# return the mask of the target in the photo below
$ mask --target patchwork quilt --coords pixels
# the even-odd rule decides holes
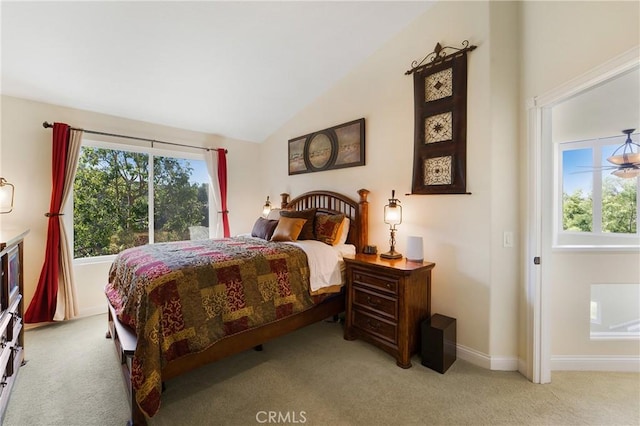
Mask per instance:
[[[141,246],[125,250],[119,254],[110,269],[106,294],[120,321],[133,328],[137,335],[137,345],[133,360],[131,380],[139,407],[151,418],[160,408],[161,372],[167,362],[190,353],[202,351],[226,336],[265,324],[307,309],[314,304],[309,288],[309,273],[306,256],[303,250],[292,245],[242,237],[224,239],[173,242]]]

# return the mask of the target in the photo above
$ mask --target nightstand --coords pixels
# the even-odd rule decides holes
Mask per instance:
[[[420,348],[420,323],[430,317],[431,293],[431,271],[436,264],[429,262],[409,262],[404,259],[392,260],[381,259],[376,255],[357,254],[345,258],[347,285],[345,340],[361,339],[378,347],[395,357],[397,365],[403,368],[411,368],[410,358]]]

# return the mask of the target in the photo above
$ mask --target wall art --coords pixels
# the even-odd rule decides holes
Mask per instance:
[[[466,146],[467,52],[474,50],[477,46],[470,46],[466,39],[462,44],[462,48],[442,47],[439,42],[433,51],[419,63],[414,61],[410,70],[404,74],[413,74],[414,84],[414,110],[415,114],[414,141],[414,155],[412,189],[412,194],[466,194]],[[448,50],[454,51],[447,55]]]
[[[306,173],[365,165],[365,133],[364,118],[356,120],[312,133],[289,140],[288,147],[288,159],[289,175]]]

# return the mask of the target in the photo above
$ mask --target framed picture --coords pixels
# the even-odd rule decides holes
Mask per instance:
[[[288,147],[289,170],[288,174],[291,175],[365,165],[365,133],[364,118],[356,120],[312,133],[289,140]]]

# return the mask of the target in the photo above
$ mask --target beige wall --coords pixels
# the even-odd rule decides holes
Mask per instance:
[[[502,248],[503,231],[508,230],[518,234],[516,194],[517,184],[511,180],[517,147],[517,74],[517,60],[499,51],[504,47],[513,48],[516,26],[504,18],[517,17],[517,8],[511,4],[472,2],[447,2],[437,4],[325,94],[294,117],[260,147],[271,168],[267,189],[273,197],[284,187],[294,194],[320,187],[354,195],[358,188],[370,189],[370,242],[383,251],[387,251],[389,232],[382,220],[383,206],[395,188],[403,205],[403,222],[397,230],[398,250],[403,253],[408,235],[424,236],[425,258],[438,264],[434,270],[432,311],[457,318],[459,355],[468,355],[488,367],[515,369],[517,309],[517,250]],[[421,195],[405,196],[411,189],[413,150],[413,78],[404,74],[414,59],[420,60],[437,44],[458,46],[465,38],[479,47],[469,54],[468,88],[468,189],[473,195]],[[366,166],[287,177],[287,140],[307,133],[361,117],[366,118]],[[496,360],[507,361],[501,365],[494,365]],[[498,22],[490,28],[493,18]]]
[[[246,171],[259,169],[256,144],[173,128],[10,97],[2,96],[2,117],[0,169],[5,177],[16,185],[15,206],[13,213],[2,216],[2,228],[27,228],[31,230],[25,241],[25,295],[27,307],[35,291],[43,261],[46,238],[47,220],[43,215],[49,209],[51,178],[51,129],[42,128],[43,121],[64,122],[76,127],[175,142],[190,145],[228,148],[230,227],[232,233],[246,232],[246,223],[252,223],[260,212],[264,196],[258,184],[259,174]],[[109,262],[89,265],[78,265],[74,266],[81,315],[105,311],[103,288],[106,282]],[[130,144],[135,142],[91,135],[91,139]]]
[[[526,282],[521,269],[527,175],[522,160],[527,151],[525,100],[557,86],[638,43],[638,3],[538,2],[439,2],[348,75],[293,118],[260,145],[225,140],[208,135],[11,98],[2,97],[2,131],[0,171],[18,187],[15,212],[2,218],[4,223],[33,230],[27,239],[26,297],[30,301],[42,262],[46,224],[42,214],[48,209],[50,172],[50,130],[41,129],[41,121],[64,121],[76,126],[229,148],[231,233],[247,231],[259,213],[265,194],[278,201],[281,191],[296,195],[311,189],[327,189],[355,196],[358,188],[370,189],[370,242],[384,251],[388,248],[388,229],[382,222],[382,210],[393,189],[398,192],[405,216],[398,230],[398,250],[404,253],[407,235],[424,236],[426,259],[437,263],[433,276],[432,311],[458,318],[458,356],[489,368],[516,369],[518,358],[526,358]],[[403,195],[410,191],[413,148],[413,78],[403,75],[413,60],[420,60],[438,43],[456,46],[466,39],[479,47],[469,54],[468,88],[468,189],[473,195]],[[287,141],[291,138],[362,117],[366,118],[366,166],[294,176],[287,176]],[[87,285],[84,307],[88,312],[100,302],[107,266],[80,274],[79,286]],[[504,231],[514,232],[514,248],[504,248],[502,243]]]
[[[514,2],[492,2],[490,8],[491,66],[491,164],[488,168],[491,172],[492,185],[491,222],[491,314],[490,345],[492,358],[498,358],[494,363],[500,365],[499,357],[517,353],[518,278],[520,263],[518,246],[522,240],[519,224],[519,210],[516,202],[519,182],[518,175],[518,108],[521,103],[518,89],[519,87],[520,63],[518,54],[509,54],[520,50],[519,19],[520,6]],[[513,233],[513,248],[504,247],[504,231]]]
[[[543,95],[580,76],[607,61],[633,48],[637,48],[640,40],[638,28],[639,2],[531,2],[522,3],[522,95],[524,100]],[[579,253],[563,252],[553,253],[542,259],[543,277],[548,281],[550,310],[549,322],[552,338],[550,351],[552,360],[567,357],[579,363],[582,356],[591,356],[595,359],[607,360],[617,356],[638,357],[638,341],[603,342],[589,340],[589,296],[591,283],[608,282],[632,283],[638,281],[639,253],[601,252]],[[521,311],[521,336],[525,336],[526,290],[523,286]],[[521,133],[521,153],[527,153],[526,118],[523,113]],[[543,199],[550,202],[551,176],[545,176]],[[526,205],[526,169],[521,172],[522,206]],[[526,342],[520,338],[520,353],[524,355],[526,351]],[[543,239],[550,240],[550,229],[545,226]],[[551,162],[551,157],[543,157],[543,162]],[[551,208],[547,201],[543,208]],[[557,362],[554,368],[563,368]]]

